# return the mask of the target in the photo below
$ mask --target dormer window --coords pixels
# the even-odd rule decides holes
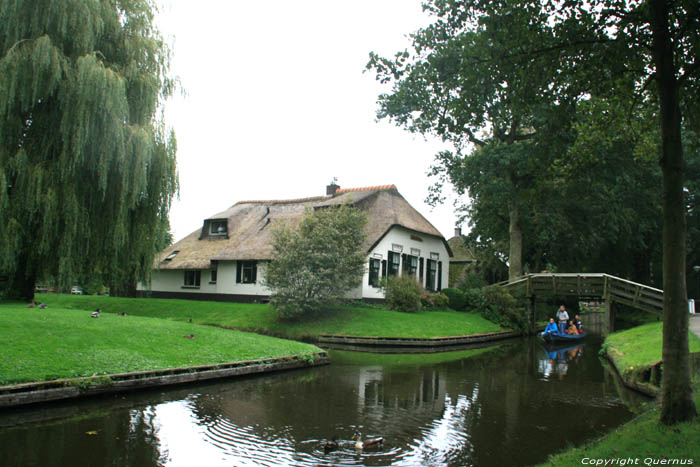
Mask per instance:
[[[210,235],[215,236],[225,236],[227,233],[227,220],[212,220],[210,223]]]
[[[170,261],[175,258],[175,256],[181,251],[177,250],[175,250],[163,259],[165,260],[163,261]]]

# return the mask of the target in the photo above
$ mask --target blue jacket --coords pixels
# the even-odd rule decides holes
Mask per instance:
[[[551,322],[547,324],[547,326],[543,332],[542,335],[545,335],[549,333],[558,333],[559,331],[558,327],[556,323],[551,323]]]

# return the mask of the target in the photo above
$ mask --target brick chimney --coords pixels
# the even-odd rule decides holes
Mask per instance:
[[[456,237],[462,237],[461,226],[457,225],[455,226],[454,235]]]
[[[326,186],[326,195],[329,196],[334,195],[339,188],[340,190],[340,186],[337,183],[337,178],[334,178],[330,184]]]

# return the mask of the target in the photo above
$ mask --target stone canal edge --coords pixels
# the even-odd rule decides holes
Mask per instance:
[[[4,386],[0,386],[0,407],[13,407],[31,404],[120,392],[171,385],[272,372],[325,365],[330,364],[330,359],[325,351],[312,354],[287,356],[210,365],[177,368],[66,379]]]

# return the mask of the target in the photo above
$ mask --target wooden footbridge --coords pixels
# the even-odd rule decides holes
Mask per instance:
[[[663,313],[663,290],[658,289],[605,274],[584,274],[568,273],[564,274],[546,273],[539,273],[535,274],[528,274],[517,279],[500,284],[511,291],[524,295],[534,301],[535,297],[550,296],[576,296],[584,300],[603,299],[608,306],[615,303],[627,305],[638,309],[655,313]]]

